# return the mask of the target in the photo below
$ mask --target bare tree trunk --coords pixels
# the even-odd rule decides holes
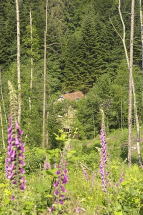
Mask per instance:
[[[123,126],[122,117],[123,113],[122,115],[122,94],[121,96],[121,130],[123,130]]]
[[[132,88],[134,100],[134,109],[135,117],[137,132],[137,151],[139,159],[139,162],[142,167],[142,162],[140,150],[140,143],[139,145],[140,139],[140,133],[139,122],[137,112],[136,97],[135,88],[133,79],[133,75],[132,78]],[[125,26],[121,12],[120,7],[120,0],[119,1],[119,12],[123,27],[123,36],[122,40],[125,52],[126,59],[129,71],[130,71],[130,66],[129,59],[126,46],[125,39]]]
[[[131,24],[130,41],[130,63],[129,80],[129,100],[128,117],[128,164],[130,168],[131,166],[131,141],[132,125],[132,92],[133,80],[132,76],[133,64],[133,44],[134,28],[134,12],[135,0],[132,0],[131,7]]]
[[[93,116],[93,120],[94,132],[94,139],[95,137],[95,122],[94,113]]]
[[[49,146],[49,142],[48,129],[46,132],[46,146],[48,147]],[[49,112],[47,110],[47,123],[48,121]]]
[[[18,85],[18,122],[20,125],[21,117],[21,86],[20,71],[20,27],[19,12],[19,4],[18,0],[16,0],[16,7],[17,23],[17,69]]]
[[[3,102],[3,107],[5,118],[6,126],[7,124],[7,118],[5,106],[3,95],[2,88],[2,81],[1,72],[1,68],[0,70],[0,82],[1,92],[2,104]]]
[[[46,28],[44,34],[44,85],[43,100],[43,128],[42,143],[42,149],[46,148],[45,147],[46,134],[45,129],[46,131],[45,126],[45,118],[46,112],[45,114],[46,110],[46,55],[47,57],[46,48],[46,43],[47,27],[47,12],[48,0],[46,0]]]
[[[1,103],[0,104],[0,115],[1,125],[2,137],[3,147],[5,150],[5,144],[4,135],[3,122],[2,116]]]
[[[141,113],[142,120],[143,122],[143,22],[142,9],[142,5],[141,0],[140,0],[139,4],[140,8],[140,17],[141,31],[141,36],[142,50],[142,115]]]
[[[31,96],[32,92],[33,78],[33,33],[32,22],[32,18],[31,9],[30,12],[30,25],[31,39],[31,74],[30,87],[30,91],[29,104],[29,108],[31,112]]]
[[[136,98],[135,89],[133,78],[133,75],[132,78],[132,90],[134,97],[134,110],[136,123],[137,133],[137,151],[139,159],[139,162],[142,167],[142,162],[140,150],[140,143],[139,145],[140,137],[140,133],[139,122],[137,112]],[[122,15],[120,7],[121,7],[121,3],[120,0],[119,1],[119,8],[118,6],[119,13],[123,28],[123,37],[121,37],[121,36],[117,31],[110,18],[111,24],[112,24],[114,29],[121,39],[123,43],[125,53],[127,64],[129,71],[130,73],[130,64],[128,55],[125,41],[125,26]]]

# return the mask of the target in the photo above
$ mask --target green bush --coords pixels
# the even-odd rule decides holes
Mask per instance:
[[[26,165],[25,167],[26,173],[35,172],[37,169],[42,168],[43,168],[43,164],[46,156],[46,151],[39,148],[34,147],[34,148],[31,149],[31,148],[26,147],[25,158]]]

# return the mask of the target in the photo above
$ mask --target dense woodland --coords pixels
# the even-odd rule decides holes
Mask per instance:
[[[47,60],[46,111],[47,118],[46,119],[46,129],[48,132],[48,141],[51,145],[55,144],[55,137],[54,133],[58,133],[58,130],[61,126],[57,116],[62,109],[59,105],[53,105],[58,96],[67,92],[81,91],[87,96],[76,104],[72,104],[77,110],[77,116],[73,128],[78,128],[80,133],[79,138],[92,138],[99,133],[101,119],[100,108],[102,107],[105,113],[107,126],[110,129],[123,128],[127,127],[128,95],[128,78],[129,74],[126,61],[122,42],[119,36],[113,27],[113,24],[120,35],[122,35],[122,26],[119,15],[118,8],[118,1],[114,0],[73,0],[75,1],[67,0],[49,0],[47,12]],[[44,41],[45,21],[46,17],[45,12],[45,1],[41,0],[37,1],[19,0],[20,20],[21,68],[22,102],[22,109],[21,126],[23,129],[26,137],[26,141],[29,146],[40,146],[42,141],[43,82],[44,58]],[[9,112],[8,87],[7,83],[9,79],[17,90],[16,54],[17,56],[17,27],[15,1],[11,0],[1,1],[0,0],[0,58],[1,80],[1,104],[4,129],[6,132],[7,126],[7,120]],[[137,97],[137,104],[140,123],[142,123],[142,85],[141,62],[141,36],[139,10],[139,1],[136,1],[135,10],[134,56],[134,65],[133,72]],[[121,9],[126,28],[126,43],[129,52],[130,27],[130,0],[121,1]],[[33,58],[33,87],[30,92],[30,63],[31,53]],[[32,17],[33,39],[30,38],[30,10]],[[29,97],[31,97],[32,107],[31,112],[29,109]],[[134,116],[132,120],[134,124]],[[33,51],[31,52],[31,45]]]

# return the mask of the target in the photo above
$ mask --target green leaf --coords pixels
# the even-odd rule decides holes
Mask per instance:
[[[0,183],[0,188],[7,186],[4,184],[4,183]]]
[[[132,196],[133,196],[137,195],[137,191],[135,190],[133,189],[135,188],[130,187],[129,190]]]
[[[56,173],[58,169],[59,168],[54,168],[56,169],[50,169],[46,170],[46,172],[48,175],[52,175],[53,177],[57,177]]]
[[[116,204],[115,210],[117,211],[121,211],[122,209],[122,207],[119,203],[117,206]]]

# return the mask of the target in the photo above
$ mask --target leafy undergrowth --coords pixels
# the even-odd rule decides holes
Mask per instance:
[[[100,141],[99,136],[97,139],[85,141],[73,140],[71,142],[71,149],[67,156],[68,162],[68,182],[65,186],[66,192],[65,194],[64,205],[54,205],[55,209],[52,213],[49,211],[52,205],[55,201],[55,197],[54,195],[55,189],[54,185],[56,177],[54,168],[54,164],[57,162],[59,150],[49,150],[47,153],[47,158],[51,165],[51,169],[43,170],[43,158],[45,155],[45,151],[42,152],[41,149],[36,148],[35,152],[27,148],[27,152],[26,152],[28,164],[26,171],[26,190],[22,192],[21,197],[19,200],[20,204],[20,212],[15,213],[24,215],[33,214],[65,214],[72,215],[76,214],[95,215],[107,215],[105,214],[114,215],[143,215],[143,169],[139,167],[137,162],[130,168],[127,167],[126,154],[122,155],[122,144],[126,143],[126,130],[124,131],[113,132],[107,139],[108,143],[108,164],[107,168],[108,172],[107,176],[108,182],[106,185],[106,192],[102,190],[102,183],[99,165],[100,165]],[[0,158],[0,214],[14,214],[15,202],[11,200],[13,193],[13,191],[8,180],[5,179],[4,164],[4,152]],[[134,163],[137,156],[135,150],[133,153]],[[122,176],[123,180],[120,182]]]

